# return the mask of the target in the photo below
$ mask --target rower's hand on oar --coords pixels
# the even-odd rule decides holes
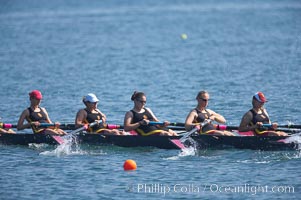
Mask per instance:
[[[209,120],[208,123],[210,123],[212,121],[216,121],[216,118],[212,113],[209,117],[210,122]]]
[[[101,123],[105,125],[106,125],[106,121],[107,119],[105,114],[101,113],[101,118],[97,120],[94,121],[98,122],[97,125],[100,125]]]
[[[170,122],[168,121],[164,121],[163,126],[165,127],[170,125]]]
[[[85,131],[86,130],[89,128],[89,124],[88,123],[84,123],[83,125],[82,123],[82,128],[83,126]]]
[[[139,124],[142,125],[148,125],[150,121],[146,119],[144,119],[140,121]]]
[[[60,128],[60,124],[61,125],[59,122],[55,122],[54,124],[56,129]]]
[[[193,128],[198,128],[198,130],[202,130],[203,126],[205,126],[207,123],[206,124],[200,123],[198,124]],[[209,123],[209,122],[208,121],[208,123]]]
[[[201,130],[202,126],[201,125],[197,125],[193,128],[197,128],[197,131]]]
[[[34,122],[30,122],[30,125],[37,127],[41,126],[40,125],[40,122],[36,121]]]
[[[198,127],[198,130],[202,130],[203,127],[212,122],[212,120],[210,119],[206,119],[204,122],[196,124],[195,128],[196,127]]]
[[[106,124],[106,118],[104,117],[103,116],[101,120],[94,120],[99,123],[97,124],[102,124],[100,123]]]
[[[271,126],[272,129],[275,130],[278,128],[278,123],[272,123]]]
[[[94,125],[92,126],[97,125],[103,124],[105,128],[107,126],[105,122],[105,120],[95,120],[96,124],[91,123]],[[92,125],[86,124],[87,128],[88,127]]]
[[[263,127],[263,123],[262,122],[258,122],[254,125],[257,126],[254,128],[259,128]]]

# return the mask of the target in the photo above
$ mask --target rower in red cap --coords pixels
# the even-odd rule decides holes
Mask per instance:
[[[277,128],[278,124],[276,123],[271,123],[270,119],[266,110],[263,105],[268,101],[262,92],[258,92],[253,95],[252,102],[253,108],[246,112],[242,118],[239,128],[239,131],[244,132],[250,131],[254,132],[255,135],[264,136],[284,136],[288,135],[284,132],[280,131],[275,131]],[[263,127],[263,124],[271,124],[271,127],[268,129]]]
[[[41,107],[40,106],[41,101],[43,97],[42,98],[42,93],[38,90],[34,90],[29,93],[30,105],[30,107],[26,108],[22,113],[20,116],[17,126],[17,130],[22,130],[26,128],[32,128],[34,133],[55,134],[63,135],[66,134],[63,130],[59,129],[59,123],[56,122],[54,127],[43,128],[39,127],[40,123],[47,123],[52,124],[52,121],[51,121],[45,108]],[[25,119],[28,123],[24,123]]]

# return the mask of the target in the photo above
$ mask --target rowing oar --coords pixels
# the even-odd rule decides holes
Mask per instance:
[[[185,130],[184,123],[180,123],[176,122],[178,123],[173,123],[169,124],[172,126],[168,126],[166,127],[174,130]],[[107,124],[106,127],[108,129],[123,129],[124,127],[123,125],[113,124]],[[164,122],[157,122],[151,121],[150,120],[149,125],[164,125]],[[177,126],[174,125],[178,124],[177,125]]]
[[[234,126],[220,125],[216,125],[216,129],[219,130],[238,130],[239,128],[238,126]],[[279,125],[276,127],[281,128],[289,128],[287,129],[294,128],[301,129],[301,125]],[[272,126],[272,124],[263,124],[262,126],[267,128],[271,128]]]
[[[169,123],[169,125],[165,128],[168,128],[174,130],[185,130],[183,131],[187,130],[185,128],[185,123],[177,122],[171,122],[173,123]],[[164,122],[161,122],[151,121],[150,120],[149,125],[164,125]]]
[[[173,122],[175,123],[170,123],[168,127],[169,128],[176,130],[185,130],[185,123],[177,122]],[[218,125],[214,125],[217,131],[218,130],[238,130],[238,126],[231,126],[216,124]],[[164,122],[160,122],[150,121],[149,124],[152,125],[164,125]],[[195,125],[201,125],[201,123],[194,123],[196,124],[192,124]],[[173,127],[176,126],[178,127]]]
[[[277,125],[277,127],[282,128],[295,128],[300,129],[301,127],[301,125],[297,125],[289,124],[287,125]],[[263,124],[264,127],[271,128],[272,126],[272,124]]]
[[[170,121],[169,126],[185,126],[185,123],[177,122],[171,122]],[[150,120],[149,125],[163,125],[166,123],[163,122],[151,121]]]
[[[68,135],[62,136],[64,137],[68,137],[70,138],[75,137],[73,136],[79,132],[86,130],[90,127],[92,127],[99,123],[99,121],[96,121],[89,124],[86,124],[83,126],[79,128],[68,133],[66,134]],[[64,140],[61,136],[57,135],[51,135],[53,139],[55,139],[56,142],[61,145],[62,144],[64,143]]]
[[[173,122],[174,123],[169,123],[171,124],[167,127],[176,130],[185,130],[185,123]],[[59,128],[63,130],[75,130],[76,125],[74,124],[73,124],[64,123],[59,125]],[[17,128],[17,125],[13,124],[5,123],[0,123],[0,128],[10,129],[11,128]],[[111,129],[123,129],[124,127],[123,125],[113,124],[106,124],[106,128]],[[57,126],[53,123],[40,123],[39,127],[46,128],[50,127],[54,127]],[[152,121],[148,124],[153,125],[164,125],[164,122],[156,122]],[[170,127],[171,126],[173,127]]]
[[[75,124],[59,124],[59,128],[63,129],[64,130],[70,130],[75,129]],[[5,123],[0,123],[0,128],[10,129],[13,128],[17,128],[17,125],[13,124]],[[53,123],[40,123],[39,127],[46,128],[50,127],[54,127],[57,125]]]
[[[218,130],[238,130],[238,126],[231,126],[216,124],[218,125],[214,125],[217,131]],[[179,128],[173,127],[169,127],[169,128],[177,130],[185,130],[185,123],[175,122],[174,123],[170,123],[169,126],[179,126]],[[150,121],[149,124],[152,125],[164,125],[164,122],[162,122]],[[192,124],[195,125],[203,125],[200,123],[194,123],[196,124]],[[181,126],[183,127],[180,127]]]
[[[171,142],[175,144],[175,145],[181,149],[185,149],[186,148],[184,144],[184,143],[188,137],[189,137],[194,133],[197,131],[199,131],[201,128],[202,127],[211,122],[211,120],[208,120],[204,122],[199,125],[195,126],[193,129],[186,133],[179,139],[170,139]]]
[[[218,125],[220,124],[216,125],[215,124],[215,128],[218,130],[238,130],[239,128],[240,127],[236,126]],[[293,129],[287,128],[283,129],[282,127],[286,127],[288,125],[282,125],[284,126],[280,126],[280,128],[278,128],[274,131],[283,131],[289,133],[295,133],[300,132],[300,129]],[[270,127],[273,125],[269,124],[264,124],[263,127]],[[301,125],[297,125],[295,126],[299,126]]]
[[[237,126],[231,126],[218,124],[216,125],[215,126],[216,130],[238,130],[239,127]]]

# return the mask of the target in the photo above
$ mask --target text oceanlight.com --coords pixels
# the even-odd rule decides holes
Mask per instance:
[[[140,183],[129,186],[129,190],[132,192],[143,193],[155,193],[165,195],[169,193],[203,193],[207,192],[214,193],[246,193],[254,195],[261,193],[295,193],[295,189],[294,186],[284,185],[270,185],[272,186],[264,185],[252,185],[248,184],[238,185],[232,185],[210,184],[199,185],[193,184],[175,184],[171,185],[165,184],[145,184]]]

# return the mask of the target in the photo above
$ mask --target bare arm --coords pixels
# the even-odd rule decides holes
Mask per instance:
[[[149,112],[152,116],[153,120],[158,122],[159,121],[150,108],[143,108],[146,109],[148,112],[149,110]]]
[[[84,125],[85,124],[84,121],[85,120],[87,116],[87,112],[83,109],[82,109],[78,111],[75,119],[75,124],[77,128],[78,128]]]
[[[52,123],[52,122],[49,117],[48,113],[45,108],[41,108],[46,115],[46,119],[47,123],[53,124]]]
[[[196,111],[194,110],[192,110],[187,116],[185,122],[185,127],[186,131],[188,131],[192,129],[193,129],[194,126],[193,123],[194,120],[197,115]]]
[[[265,108],[261,111],[264,113],[265,113],[265,115],[269,118],[269,122],[267,123],[271,124],[271,121],[269,116]]]
[[[105,117],[107,116],[98,109],[96,110],[101,114],[102,118],[101,117],[102,123],[105,123],[107,118]]]
[[[29,113],[28,109],[25,109],[20,116],[18,122],[17,126],[17,130],[22,130],[28,128],[32,127],[31,126],[31,124],[29,123],[24,124],[24,122],[29,115]]]
[[[152,115],[153,121],[158,122],[159,122],[159,120],[154,114],[150,108],[146,108],[144,109],[148,110],[151,115]],[[169,125],[171,123],[168,121],[164,121],[164,124],[162,125],[157,125],[157,127],[165,127]],[[148,124],[149,122],[149,120],[143,120]]]
[[[271,128],[271,129],[276,130],[278,127],[278,123],[274,122],[272,123],[268,114],[265,108],[263,108],[262,112],[265,113],[265,114],[269,119],[268,123],[272,125]]]
[[[221,115],[209,109],[207,110],[210,114],[210,118],[209,116],[210,119],[222,124],[225,124],[226,123],[226,119]]]
[[[134,114],[130,111],[128,111],[125,116],[124,121],[124,129],[125,131],[129,131],[137,129],[141,124],[140,122],[134,123],[132,123],[133,115]]]
[[[251,112],[249,110],[242,118],[240,125],[238,130],[242,132],[251,131],[255,130],[258,127],[257,124],[253,125],[250,125],[250,123],[252,119],[253,116]]]

